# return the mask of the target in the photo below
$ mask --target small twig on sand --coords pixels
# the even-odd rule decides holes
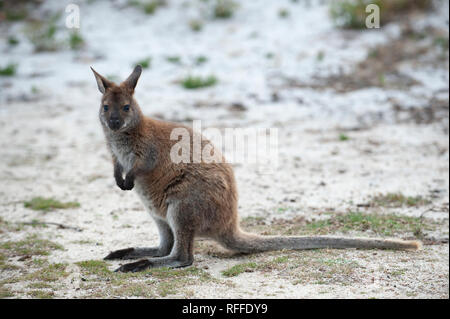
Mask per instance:
[[[31,222],[24,222],[20,224],[29,225],[52,225],[56,226],[61,229],[69,229],[74,230],[78,232],[82,232],[83,231],[81,228],[69,226],[63,224],[51,222],[46,222],[35,221]]]

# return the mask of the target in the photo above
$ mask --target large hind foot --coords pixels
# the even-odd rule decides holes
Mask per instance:
[[[167,257],[144,259],[142,259],[136,262],[130,263],[125,264],[114,271],[117,272],[138,272],[143,271],[150,268],[158,268],[162,267],[173,268],[180,268],[189,266],[193,264],[193,259],[183,260],[178,259],[180,258],[168,256]]]
[[[118,250],[112,252],[105,257],[104,260],[118,260],[133,259],[137,259],[145,257],[160,257],[164,256],[163,252],[161,249],[157,248],[128,248],[124,249]]]

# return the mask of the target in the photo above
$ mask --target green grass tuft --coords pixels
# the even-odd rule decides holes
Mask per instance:
[[[166,59],[169,63],[176,64],[181,64],[181,58],[178,56],[170,56],[166,57]]]
[[[189,76],[182,81],[182,86],[187,89],[196,89],[208,87],[213,86],[218,82],[217,78],[215,76],[211,75],[211,76],[204,78],[197,76]]]
[[[190,27],[192,31],[197,32],[201,31],[203,28],[203,22],[199,20],[194,19],[189,22],[189,27]]]
[[[50,211],[56,209],[64,209],[77,208],[81,205],[77,202],[61,202],[57,200],[50,198],[35,197],[31,200],[24,203],[24,206],[33,210]]]
[[[325,56],[325,55],[324,51],[319,51],[317,54],[316,58],[318,62],[319,61],[320,62],[324,60]]]
[[[200,65],[202,65],[208,62],[208,58],[204,56],[199,56],[195,58],[195,64],[199,66]]]
[[[290,13],[287,9],[283,8],[282,10],[281,8],[278,12],[279,17],[281,18],[285,18],[289,17]]]
[[[4,67],[0,67],[0,76],[13,76],[16,74],[17,70],[17,64],[10,63]]]
[[[87,261],[83,261],[75,263],[82,269],[83,273],[94,275],[103,276],[112,274],[112,273],[108,268],[108,263],[102,260],[89,260]]]
[[[70,34],[69,41],[69,45],[72,50],[79,50],[84,47],[85,43],[85,42],[82,36],[77,32],[73,32]]]
[[[166,5],[166,1],[164,0],[146,0],[142,1],[136,0],[130,0],[132,1],[128,1],[128,5],[130,5],[138,8],[142,10],[145,14],[152,15],[156,12],[157,9]]]
[[[15,37],[13,36],[9,36],[8,39],[8,44],[11,46],[17,46],[15,45],[19,44],[19,40]]]
[[[143,69],[147,69],[151,67],[152,58],[150,57],[146,57],[148,58],[145,58],[141,60],[136,62],[134,65],[138,65],[137,64],[141,65]]]
[[[229,0],[215,0],[213,11],[214,11],[214,17],[220,19],[227,19],[232,17],[236,8],[237,8],[237,4],[235,1]]]
[[[248,262],[250,263],[246,263],[238,264],[226,270],[222,271],[222,275],[226,277],[233,277],[237,276],[242,273],[246,272],[250,272],[258,268],[258,264],[257,264],[253,262]]]

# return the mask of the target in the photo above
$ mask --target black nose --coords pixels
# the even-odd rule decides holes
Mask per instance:
[[[120,119],[115,117],[111,117],[109,121],[109,125],[111,129],[115,130],[119,129],[120,125]]]

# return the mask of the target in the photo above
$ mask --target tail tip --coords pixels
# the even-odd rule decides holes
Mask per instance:
[[[415,240],[411,241],[407,241],[408,249],[413,250],[418,250],[416,251],[422,250],[423,246],[422,242],[418,240]]]

